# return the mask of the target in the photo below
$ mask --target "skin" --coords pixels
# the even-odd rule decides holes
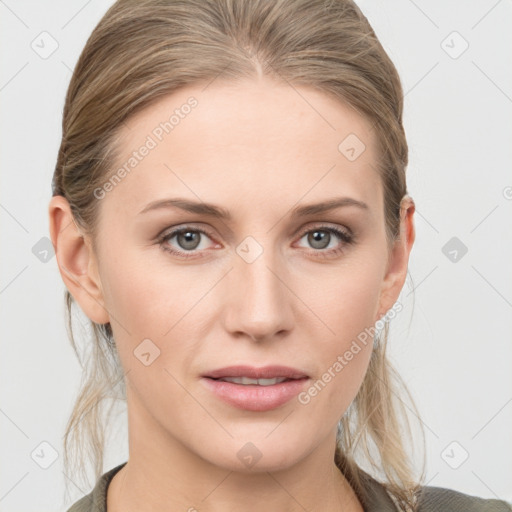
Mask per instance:
[[[199,377],[208,370],[236,364],[259,366],[282,364],[303,370],[316,382],[350,346],[359,333],[372,326],[396,301],[405,281],[410,251],[414,241],[414,203],[408,195],[402,201],[400,239],[390,246],[385,235],[383,189],[376,167],[375,135],[366,119],[345,105],[311,88],[286,86],[261,77],[257,80],[229,84],[216,81],[207,86],[190,86],[164,98],[132,117],[122,131],[120,166],[141,145],[154,128],[193,94],[199,104],[118,184],[99,201],[100,217],[95,250],[73,221],[67,201],[58,195],[49,202],[50,231],[63,281],[88,317],[97,323],[111,323],[126,378],[129,431],[129,461],[108,487],[108,512],[188,510],[223,511],[239,510],[241,502],[245,511],[363,511],[360,501],[333,462],[337,424],[361,387],[373,346],[371,341],[305,406],[294,399],[271,411],[255,412],[238,409],[220,400],[204,387]],[[230,211],[231,222],[172,208],[138,214],[151,201],[174,197],[213,203]],[[366,202],[368,210],[350,206],[302,218],[291,216],[292,208],[343,196]],[[158,245],[157,234],[182,226],[209,230],[213,236],[197,234],[199,244],[194,250],[175,237]],[[353,231],[355,242],[348,244],[327,230],[324,245],[307,236],[320,225]],[[352,132],[367,146],[357,160],[349,161],[337,147]],[[150,339],[161,352],[147,367],[133,353],[144,339]],[[250,235],[264,251],[249,264],[235,250]],[[253,467],[246,467],[236,455],[250,441],[263,456]],[[188,260],[161,249],[165,246],[195,254]],[[339,253],[324,257],[327,251],[339,249]]]

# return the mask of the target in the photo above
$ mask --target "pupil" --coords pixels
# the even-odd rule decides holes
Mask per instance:
[[[326,248],[329,242],[329,234],[324,231],[315,231],[309,236],[312,238],[312,242],[310,239],[310,241],[315,248]],[[318,242],[320,242],[320,246],[315,246]]]
[[[193,232],[188,231],[183,233],[182,232],[181,236],[184,240],[183,247],[187,249],[194,249],[197,245],[197,240],[194,240],[195,237],[196,239],[198,234]]]

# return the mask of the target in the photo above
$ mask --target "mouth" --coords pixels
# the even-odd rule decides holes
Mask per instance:
[[[309,378],[307,374],[298,369],[286,366],[278,365],[271,365],[259,368],[246,365],[238,365],[212,370],[202,376],[216,380],[229,379],[242,379],[236,384],[247,384],[270,385],[275,384],[275,381],[271,384],[266,382],[272,380],[279,379],[294,380],[298,379]]]
[[[281,366],[269,366],[261,368],[246,366],[233,366],[212,371],[202,376],[203,383],[216,397],[236,408],[257,412],[261,412],[274,409],[288,402],[302,390],[309,379],[308,375],[298,369]]]
[[[212,380],[217,380],[242,385],[249,385],[270,386],[282,383],[288,381],[297,379],[292,379],[284,377],[269,378],[267,379],[263,378],[259,379],[255,379],[243,376],[244,377],[229,377],[214,379]]]

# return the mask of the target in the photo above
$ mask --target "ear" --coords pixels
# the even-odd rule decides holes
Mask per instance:
[[[69,203],[62,195],[52,197],[49,206],[49,230],[56,257],[57,262],[61,276],[68,290],[86,315],[93,321],[99,324],[103,324],[110,321],[105,305],[98,270],[96,257],[88,237],[82,233],[75,222]]]
[[[381,289],[378,313],[375,321],[380,320],[393,305],[397,300],[403,287],[406,278],[410,253],[415,239],[414,215],[415,209],[415,205],[413,199],[406,194],[402,199],[400,206],[400,233],[393,246],[389,256],[386,274]]]

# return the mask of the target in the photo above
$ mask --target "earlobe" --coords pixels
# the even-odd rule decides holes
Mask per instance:
[[[406,279],[410,254],[415,240],[415,235],[414,218],[415,206],[414,202],[410,196],[406,195],[402,199],[400,211],[400,236],[395,242],[389,257],[386,273],[382,285],[378,311],[375,321],[381,319],[393,305],[397,301]]]
[[[86,235],[81,232],[74,220],[69,203],[63,196],[53,196],[49,205],[49,229],[56,256],[57,262],[61,276],[68,290],[84,312],[93,321],[102,325],[110,321],[109,314],[105,307],[101,284],[96,261],[96,257]]]

